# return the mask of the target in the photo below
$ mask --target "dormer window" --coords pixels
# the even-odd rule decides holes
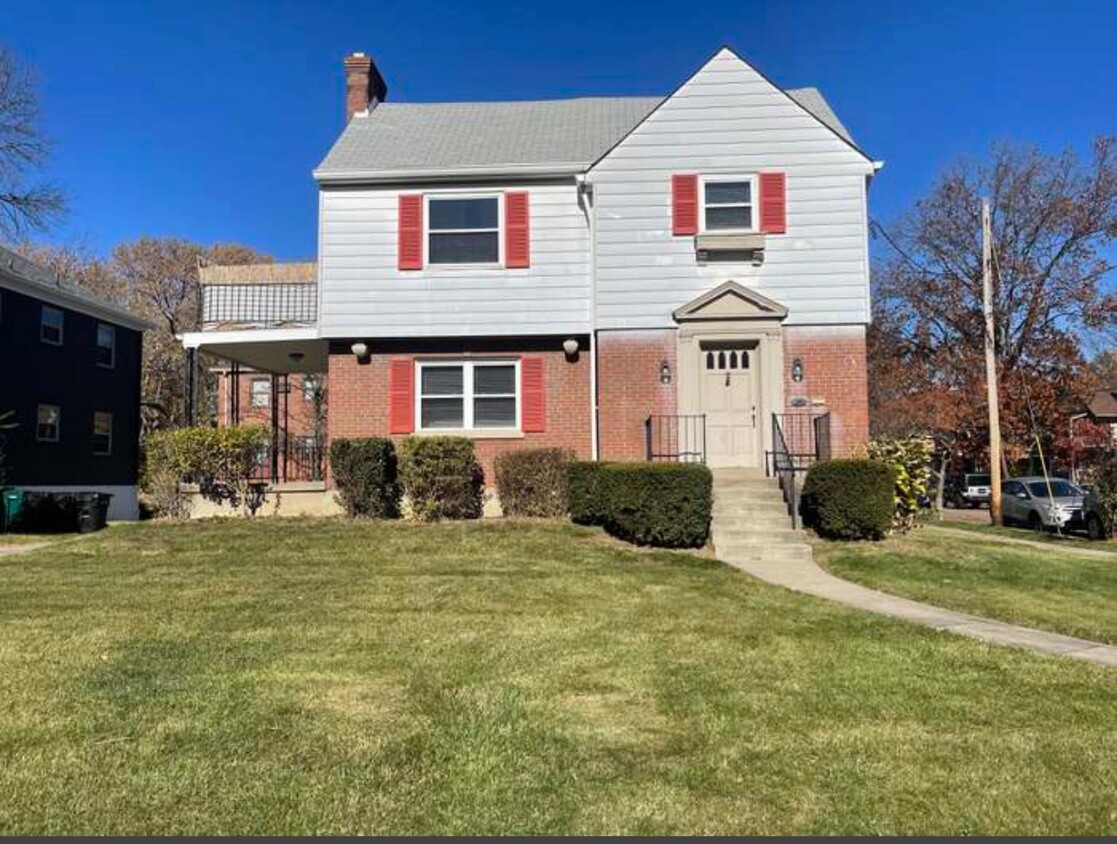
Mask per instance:
[[[428,263],[432,265],[500,264],[500,204],[498,195],[484,196],[427,196],[428,233],[427,238]]]
[[[700,196],[702,204],[700,218],[703,232],[718,233],[749,233],[757,231],[757,219],[756,206],[757,188],[755,176],[704,176],[702,180]]]

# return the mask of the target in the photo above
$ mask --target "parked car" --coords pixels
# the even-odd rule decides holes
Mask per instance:
[[[1051,529],[1085,532],[1092,539],[1104,539],[1108,533],[1099,499],[1065,479],[1030,476],[1011,479],[1002,483],[1002,510],[1005,523],[1023,525],[1040,532]]]
[[[976,507],[988,504],[990,499],[990,475],[986,473],[970,473],[953,479],[945,496],[946,502],[958,509]]]

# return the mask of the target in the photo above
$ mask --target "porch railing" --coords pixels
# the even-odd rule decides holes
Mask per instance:
[[[815,462],[831,459],[830,414],[792,413],[781,414],[773,413],[772,418],[772,451],[767,454],[766,466],[769,476],[776,478],[791,517],[793,527],[798,527],[800,514],[799,509],[801,485],[798,475],[805,474]]]
[[[693,415],[649,415],[645,421],[645,451],[647,461],[663,462],[706,463],[706,417],[703,413]]]
[[[313,437],[289,434],[284,437],[279,437],[277,442],[268,445],[261,449],[256,462],[256,468],[252,475],[252,480],[265,483],[304,482],[323,481],[326,475],[326,454],[322,444]]]
[[[209,329],[224,325],[244,325],[262,327],[286,325],[314,325],[317,320],[317,285],[312,282],[258,284],[207,284],[202,286],[202,328]]]

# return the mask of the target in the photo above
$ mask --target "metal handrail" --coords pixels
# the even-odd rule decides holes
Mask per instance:
[[[649,415],[645,420],[645,458],[649,461],[696,463],[706,463],[706,414],[692,414],[690,415]]]
[[[772,469],[789,510],[793,528],[798,527],[798,494],[796,480],[797,467],[795,457],[789,448],[780,421],[779,414],[772,413],[772,436],[773,450],[771,456]]]

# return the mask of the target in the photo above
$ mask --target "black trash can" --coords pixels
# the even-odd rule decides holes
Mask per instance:
[[[74,497],[76,505],[76,528],[79,533],[88,533],[103,529],[107,523],[107,514],[112,495],[104,493],[92,492],[74,493]]]

